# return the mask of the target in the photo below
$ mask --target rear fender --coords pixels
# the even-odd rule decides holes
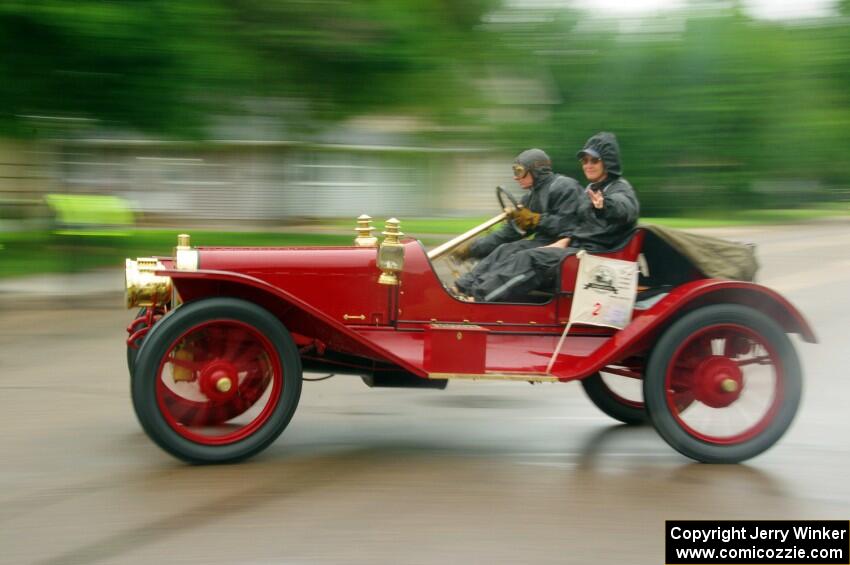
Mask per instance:
[[[698,308],[714,304],[727,303],[743,305],[755,309],[772,318],[787,333],[798,333],[806,342],[817,343],[817,339],[812,329],[797,309],[775,291],[755,283],[709,279],[703,279],[679,286],[646,311],[637,311],[631,323],[608,340],[591,355],[576,362],[575,358],[568,364],[555,363],[552,372],[562,380],[569,380],[586,377],[610,365],[616,365],[623,360],[633,356],[646,356],[665,329],[678,319]]]
[[[678,317],[682,316],[682,310],[688,311],[708,304],[727,303],[739,304],[758,310],[774,319],[786,333],[797,333],[808,343],[817,343],[817,339],[811,327],[799,311],[786,299],[774,290],[755,283],[736,281],[712,281],[696,281],[675,289],[682,291],[680,296],[675,290],[670,296],[677,302],[669,305],[670,310],[680,310]]]
[[[225,296],[242,299],[256,304],[275,314],[293,335],[297,345],[304,346],[317,340],[326,348],[391,363],[419,376],[426,376],[422,369],[414,366],[387,350],[361,336],[357,331],[328,316],[321,311],[288,292],[257,278],[233,272],[204,270],[184,271],[157,271],[170,277],[182,300],[188,302],[216,296]]]
[[[738,304],[755,309],[770,317],[787,333],[798,333],[806,342],[817,343],[817,339],[811,327],[799,311],[788,301],[775,291],[755,283],[712,279],[703,279],[682,285],[676,288],[649,309],[635,316],[633,323],[617,335],[627,337],[628,347],[623,341],[622,345],[632,351],[649,349],[663,329],[689,312],[701,307],[719,303]]]

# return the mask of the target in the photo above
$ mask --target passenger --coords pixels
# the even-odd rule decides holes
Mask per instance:
[[[634,190],[628,181],[622,178],[619,147],[615,135],[608,132],[600,132],[589,139],[583,148],[577,154],[589,184],[585,190],[587,198],[579,198],[578,211],[578,223],[561,232],[562,238],[552,244],[552,247],[563,248],[585,249],[589,252],[604,252],[616,249],[622,245],[636,226],[639,214],[639,204]]]
[[[485,275],[476,279],[476,284],[471,290],[476,300],[493,301],[523,301],[532,290],[553,287],[557,277],[558,268],[565,257],[582,249],[596,253],[614,250],[623,245],[636,225],[640,206],[631,185],[623,178],[618,145],[614,134],[602,132],[591,137],[578,155],[589,184],[577,200],[575,209],[563,217],[567,219],[557,241],[502,260],[492,266]]]
[[[483,259],[471,271],[458,279],[455,286],[465,299],[485,300],[495,282],[505,278],[510,279],[516,274],[510,264],[530,251],[550,244],[558,239],[565,228],[575,222],[575,213],[582,190],[580,184],[574,179],[553,173],[549,156],[541,149],[529,149],[519,154],[513,164],[514,180],[527,192],[520,201],[520,208],[511,212],[510,217],[518,228],[526,232],[525,237],[508,224],[485,237],[459,247],[452,255],[460,260],[470,257]],[[498,263],[497,272],[492,271]]]

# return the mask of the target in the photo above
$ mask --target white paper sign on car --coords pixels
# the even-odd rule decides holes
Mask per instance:
[[[550,373],[563,345],[565,339],[572,325],[577,323],[611,327],[621,329],[630,323],[636,297],[639,268],[637,262],[609,259],[591,255],[581,250],[577,255],[579,266],[569,319],[546,368],[546,372]]]
[[[611,327],[621,329],[630,323],[637,291],[638,273],[638,264],[634,262],[604,258],[584,253],[580,258],[578,272],[569,319],[570,324],[586,324]]]

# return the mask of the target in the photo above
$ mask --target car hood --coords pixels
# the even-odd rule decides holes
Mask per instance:
[[[340,274],[353,274],[370,269],[370,274],[378,274],[375,265],[377,254],[377,248],[334,247],[298,247],[276,248],[241,247],[198,247],[199,257],[198,269],[238,272],[264,279],[271,274],[297,274],[301,275],[329,271]]]

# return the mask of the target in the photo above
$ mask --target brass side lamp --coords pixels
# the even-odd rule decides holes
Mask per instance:
[[[404,235],[400,230],[400,222],[395,218],[389,218],[385,224],[385,229],[381,234],[385,236],[380,246],[378,253],[377,265],[382,272],[378,280],[379,284],[390,285],[399,285],[398,274],[403,270],[404,262],[404,249],[402,244],[400,243],[399,238]]]

